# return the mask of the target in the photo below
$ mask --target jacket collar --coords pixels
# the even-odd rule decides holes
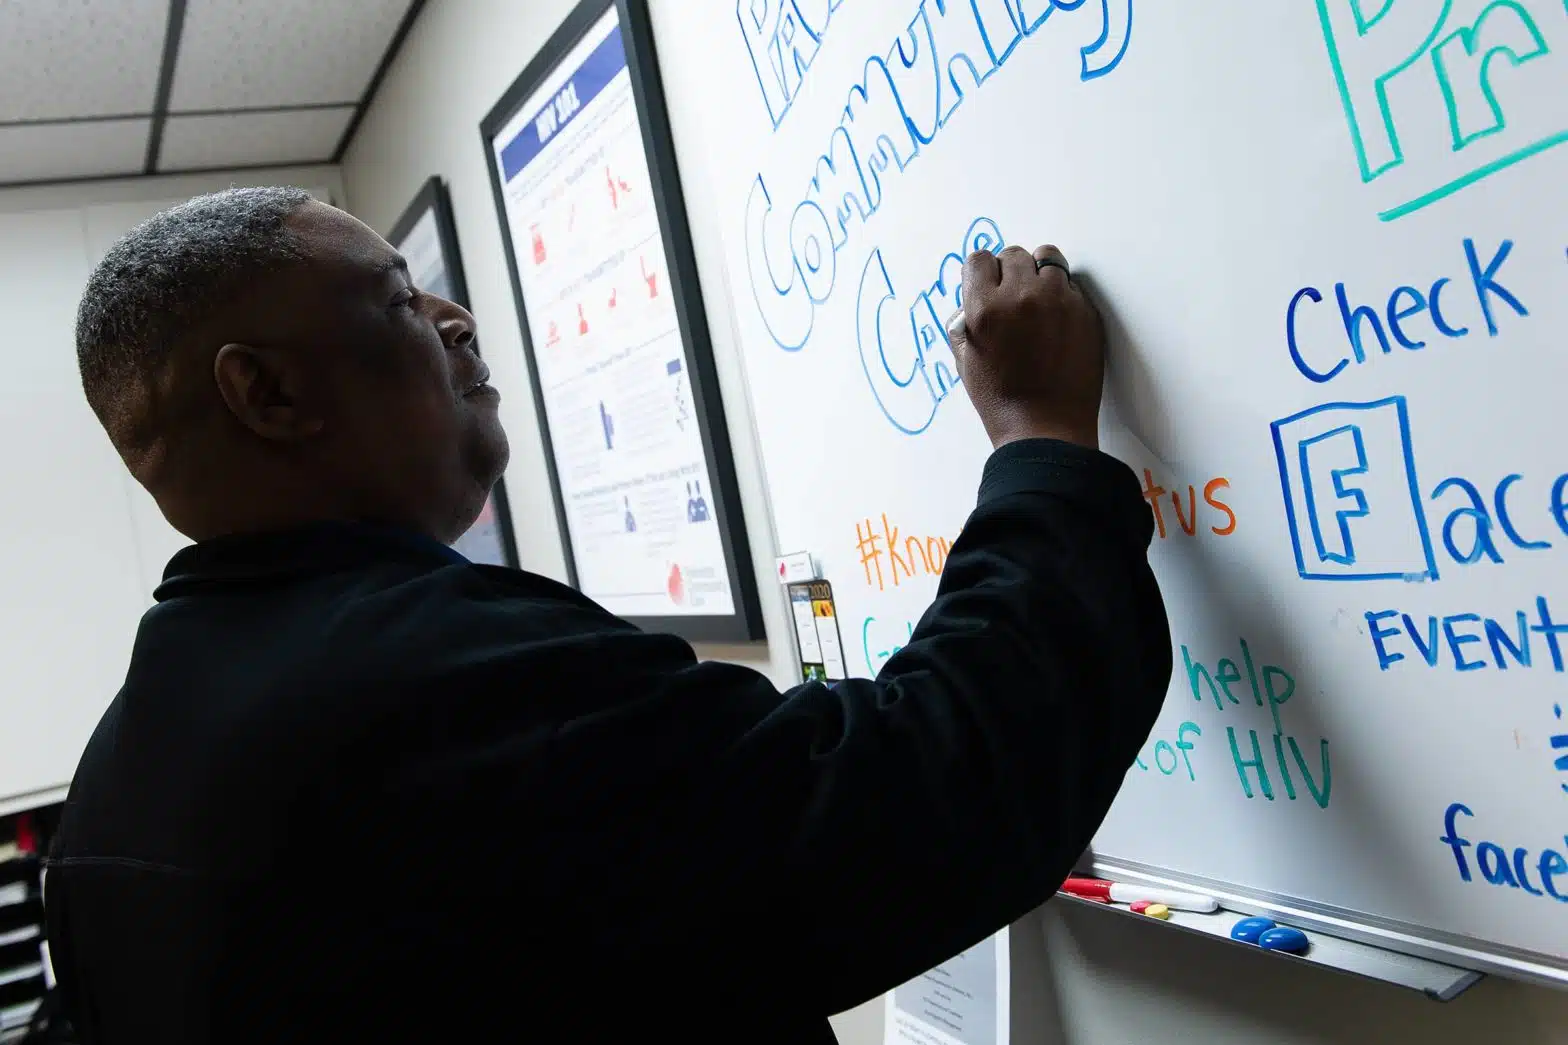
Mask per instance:
[[[453,549],[424,534],[401,528],[362,523],[326,522],[289,530],[221,537],[197,543],[181,550],[170,561],[154,597],[160,602],[197,587],[217,583],[270,580],[332,572],[394,561],[433,570],[452,565],[467,565],[470,561]]]

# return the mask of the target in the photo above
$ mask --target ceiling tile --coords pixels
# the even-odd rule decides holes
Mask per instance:
[[[171,95],[171,111],[359,101],[410,4],[408,0],[189,0]]]
[[[145,163],[150,120],[143,118],[85,122],[0,126],[0,183],[7,183],[140,173]]]
[[[194,116],[170,116],[165,126],[159,160],[160,172],[220,167],[328,161],[354,113],[352,105],[337,108],[255,113],[230,113]]]
[[[153,107],[169,11],[169,0],[0,0],[0,122],[88,116],[148,113]]]

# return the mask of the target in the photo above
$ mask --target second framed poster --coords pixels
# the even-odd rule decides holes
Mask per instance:
[[[481,126],[573,584],[605,608],[644,627],[676,633],[694,641],[740,641],[761,637],[760,611],[692,251],[644,0],[584,0],[484,119]]]

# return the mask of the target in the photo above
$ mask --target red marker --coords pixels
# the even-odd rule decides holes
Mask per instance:
[[[1066,878],[1059,890],[1076,897],[1104,902],[1132,903],[1145,902],[1161,904],[1173,909],[1207,913],[1217,910],[1219,905],[1215,898],[1203,895],[1108,881],[1099,878]]]

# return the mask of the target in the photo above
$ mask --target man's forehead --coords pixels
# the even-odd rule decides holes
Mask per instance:
[[[289,215],[286,223],[289,231],[302,243],[313,260],[331,267],[377,272],[403,266],[401,256],[380,236],[359,220],[339,209],[312,200]]]

